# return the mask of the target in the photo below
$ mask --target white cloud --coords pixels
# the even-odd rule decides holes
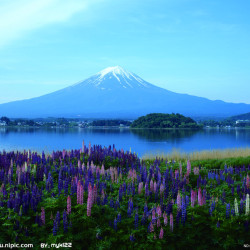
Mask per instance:
[[[99,0],[10,0],[1,0],[0,5],[0,48],[21,37],[25,35],[29,32],[49,24],[58,22],[62,22],[66,21],[72,17],[75,13],[86,10],[90,6],[88,5],[101,1]]]

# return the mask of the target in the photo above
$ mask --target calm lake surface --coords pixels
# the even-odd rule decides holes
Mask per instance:
[[[41,153],[43,151],[47,153],[58,150],[80,149],[82,144],[82,139],[88,147],[90,141],[92,145],[95,144],[104,146],[115,145],[116,149],[132,150],[132,152],[136,152],[140,157],[151,153],[155,154],[164,152],[166,153],[170,152],[174,149],[187,152],[203,150],[218,149],[246,147],[250,147],[250,129],[214,129],[192,130],[187,129],[179,130],[169,129],[171,130],[150,129],[146,130],[114,129],[66,129],[52,128],[48,129],[32,128],[8,128],[2,127],[0,130],[0,151],[10,151],[15,150],[21,151],[30,149]]]

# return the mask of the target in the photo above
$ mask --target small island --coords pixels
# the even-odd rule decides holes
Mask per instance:
[[[201,128],[201,126],[197,124],[194,120],[189,117],[186,117],[182,115],[177,113],[175,115],[174,113],[170,114],[156,113],[152,113],[145,116],[140,117],[134,121],[133,122],[130,126],[132,128]]]

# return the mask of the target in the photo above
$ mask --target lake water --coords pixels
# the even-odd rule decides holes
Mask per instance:
[[[218,149],[246,147],[250,147],[250,129],[214,129],[192,130],[187,129],[179,130],[161,130],[157,129],[143,130],[132,130],[124,128],[122,129],[83,129],[77,128],[69,129],[49,128],[51,129],[28,128],[8,128],[2,127],[0,130],[0,151],[4,150],[9,151],[16,150],[21,151],[29,149],[40,152],[50,152],[58,150],[80,149],[82,144],[82,139],[88,147],[90,141],[92,145],[95,144],[104,146],[115,145],[116,149],[132,150],[132,152],[136,152],[141,158],[144,154],[153,153],[171,152],[174,149],[187,152],[203,150]]]

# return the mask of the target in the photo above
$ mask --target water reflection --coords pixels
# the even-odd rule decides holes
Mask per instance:
[[[61,128],[14,128],[0,127],[0,151],[5,150],[7,151],[28,149],[35,150],[40,152],[44,150],[51,153],[53,150],[72,149],[80,149],[83,140],[87,143],[100,145],[104,146],[115,145],[117,149],[129,150],[130,148],[141,156],[146,152],[155,151],[169,152],[174,148],[189,152],[196,150],[232,148],[241,147],[250,147],[250,129],[204,129],[200,130],[184,129],[130,129],[126,128],[110,129],[111,128],[103,129]]]
[[[139,138],[154,142],[161,142],[165,141],[176,142],[180,141],[182,138],[186,138],[194,136],[196,133],[200,132],[200,130],[186,129],[131,129],[131,132],[139,137]]]

